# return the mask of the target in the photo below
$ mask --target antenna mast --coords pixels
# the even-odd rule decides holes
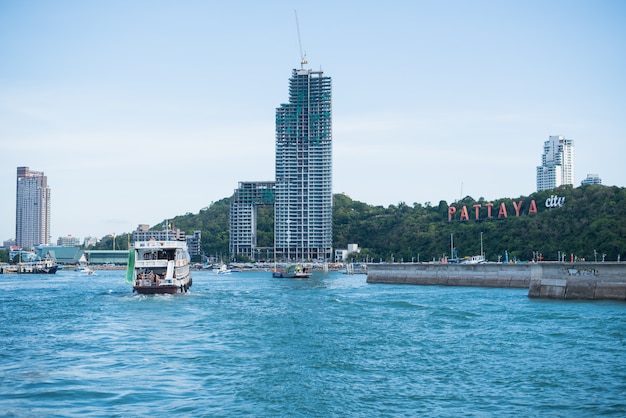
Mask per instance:
[[[298,38],[300,54],[301,58],[301,69],[304,69],[304,65],[307,64],[306,58],[306,54],[303,54],[302,46],[301,41],[299,25],[297,13],[297,10],[294,10],[295,17],[297,29]]]

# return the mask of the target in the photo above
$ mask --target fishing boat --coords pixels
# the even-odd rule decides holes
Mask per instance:
[[[300,264],[290,264],[285,266],[281,269],[276,268],[273,272],[273,277],[278,278],[310,278],[311,274],[310,270]]]
[[[187,248],[186,241],[158,241],[154,239],[146,241],[139,241],[134,243],[133,250],[129,251],[129,259],[126,278],[127,282],[133,285],[133,290],[141,294],[173,294],[187,292],[192,284],[190,269],[190,258]]]

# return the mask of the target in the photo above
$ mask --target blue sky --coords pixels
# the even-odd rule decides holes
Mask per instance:
[[[321,69],[333,79],[333,190],[373,205],[451,202],[468,195],[489,200],[527,195],[535,191],[535,171],[548,135],[563,135],[575,141],[576,185],[589,173],[598,173],[606,185],[626,186],[626,119],[626,2],[620,1],[311,1],[227,2],[191,1],[0,1],[0,197],[0,241],[14,237],[16,166],[45,172],[52,190],[52,236],[101,236],[132,231],[140,223],[154,224],[166,218],[198,210],[232,194],[239,181],[274,179],[274,109],[286,101],[291,70],[299,66],[300,54],[294,9],[298,14],[302,45],[311,69]]]

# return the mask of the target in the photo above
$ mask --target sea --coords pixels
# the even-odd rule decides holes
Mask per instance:
[[[489,417],[493,416],[566,417],[626,416],[626,303],[611,301],[572,301],[529,299],[525,289],[513,289],[367,284],[365,275],[315,272],[310,279],[277,279],[268,272],[246,272],[218,275],[208,271],[193,271],[193,285],[187,294],[138,296],[125,281],[125,271],[96,271],[93,275],[63,270],[54,275],[0,275],[0,417],[240,417]]]

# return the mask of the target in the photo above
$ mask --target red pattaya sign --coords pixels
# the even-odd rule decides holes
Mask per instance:
[[[517,218],[522,214],[532,214],[537,213],[537,206],[534,198],[526,207],[522,200],[512,202],[513,210],[509,210],[503,201],[497,207],[494,203],[478,204],[472,205],[473,209],[471,212],[473,220],[488,219],[493,219],[497,210],[497,219],[508,218],[509,214],[514,212]],[[545,206],[548,208],[553,208],[562,207],[566,197],[558,197],[554,195],[546,199]],[[457,220],[466,221],[470,220],[470,212],[465,204],[460,209],[460,213]],[[456,220],[457,208],[453,206],[448,206],[448,221]]]

